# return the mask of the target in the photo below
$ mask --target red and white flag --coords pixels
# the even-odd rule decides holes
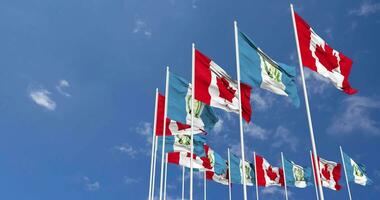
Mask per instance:
[[[212,171],[206,171],[206,179],[215,181],[216,182],[224,185],[228,185],[229,184],[228,175],[229,177],[228,173],[228,169],[225,174],[219,175]]]
[[[168,163],[170,163],[187,167],[188,168],[190,168],[191,157],[191,153],[189,152],[170,152],[166,155],[168,155]],[[204,161],[199,157],[195,154],[193,154],[193,168],[199,170],[203,171],[208,170],[204,165],[203,163]]]
[[[341,165],[342,164],[331,161],[328,161],[319,157],[318,158],[319,162],[320,174],[322,185],[323,186],[333,190],[339,190],[341,189],[341,185],[339,185],[339,181],[341,177]]]
[[[343,91],[348,94],[354,94],[358,91],[351,87],[348,81],[351,69],[352,64],[352,60],[336,50],[330,47],[321,37],[317,35],[311,27],[295,12],[294,13],[297,33],[299,42],[299,46],[301,54],[302,60],[303,65],[318,73],[332,82],[336,88]]]
[[[229,112],[239,113],[239,101],[238,88],[237,81],[234,80],[218,65],[199,51],[195,49],[195,99],[199,100],[208,105],[222,109]],[[250,100],[251,87],[245,84],[241,83],[242,101],[242,110],[243,118],[249,123],[251,116],[252,109],[251,111]]]
[[[256,155],[256,161],[255,165],[256,165],[257,180],[258,186],[265,186],[263,187],[272,186],[284,186],[284,178],[283,169],[281,168],[271,166],[268,161],[267,161],[262,157],[258,155]]]
[[[181,134],[190,135],[191,133],[191,126],[187,124],[185,124],[172,120],[168,117],[166,119],[166,136],[177,135]],[[155,129],[156,136],[163,136],[163,128],[164,122],[163,124],[165,105],[165,96],[161,94],[158,94],[157,110],[156,117],[156,131]],[[194,127],[194,134],[202,133],[205,132],[196,127]]]

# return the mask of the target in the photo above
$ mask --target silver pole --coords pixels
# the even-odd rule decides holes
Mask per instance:
[[[316,176],[319,176],[315,173],[315,169],[314,166],[316,166],[312,163],[314,163],[313,160],[312,152],[310,150],[310,157],[312,166],[313,174],[314,183],[315,185],[316,199],[319,200],[318,189],[317,183]]]
[[[232,200],[232,189],[231,191],[232,187],[231,189],[232,184],[231,179],[231,167],[230,154],[230,150],[228,147],[227,151],[228,149],[228,170],[229,178],[228,176],[229,182],[229,200]]]
[[[347,187],[348,193],[349,195],[349,199],[352,200],[352,198],[350,188],[348,179],[347,174],[345,162],[343,155],[342,147],[340,146],[341,159],[342,159],[344,170],[345,176]]]
[[[284,176],[284,182],[285,194],[286,200],[288,200],[287,184],[286,179],[285,167],[284,163],[284,159],[283,152],[281,152],[281,157],[283,170]]]
[[[157,110],[158,98],[158,88],[156,88],[155,99],[155,106],[153,127],[152,136],[152,142],[151,159],[150,173],[149,188],[149,195],[148,199],[153,200],[151,199],[152,195],[152,189],[154,186],[152,181],[153,177],[153,165],[154,159],[155,139],[156,121]]]

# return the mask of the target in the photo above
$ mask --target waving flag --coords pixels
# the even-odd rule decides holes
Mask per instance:
[[[333,85],[340,90],[341,90],[348,94],[354,94],[358,91],[351,87],[348,80],[350,73],[352,65],[352,60],[336,50],[332,48],[318,35],[314,31],[295,11],[294,11],[296,28],[299,42],[299,48],[301,53],[302,61],[303,65],[318,73],[322,76],[330,80]]]
[[[184,134],[191,134],[191,126],[186,124],[181,123],[170,119],[171,118],[167,118],[166,121],[166,136]],[[165,101],[165,96],[159,93],[157,106],[156,121],[156,136],[163,136],[163,121],[164,117]],[[200,129],[195,127],[194,132],[194,134],[202,133],[204,132]]]
[[[233,80],[222,68],[213,61],[197,50],[195,50],[195,98],[200,101],[208,105],[222,109],[229,112],[239,113],[239,101],[238,88],[237,81]],[[250,97],[251,89],[248,85],[241,84],[242,98],[242,112],[244,119],[248,122],[250,121],[251,115]]]
[[[296,164],[292,161],[285,159],[284,158],[284,162],[286,179],[287,186],[291,186],[299,188],[304,188],[310,185],[312,185],[311,178],[311,168],[301,166]]]
[[[218,154],[213,150],[206,144],[204,144],[204,151],[206,155],[206,156],[200,158],[204,161],[204,164],[205,168],[209,171],[211,171],[219,175],[225,174],[227,170],[227,162]]]
[[[342,151],[344,160],[345,167],[347,174],[348,181],[356,183],[364,186],[372,184],[372,180],[368,178],[365,167],[363,165],[359,164],[358,164],[350,157],[345,153],[343,152]]]
[[[246,161],[243,164],[243,161],[235,155],[234,154],[230,154],[230,161],[231,179],[231,183],[243,184],[243,176],[246,180],[246,184],[249,186],[253,186],[255,183],[255,175],[254,166],[253,164]],[[243,165],[244,165],[246,173],[245,177],[244,175],[243,174]]]
[[[254,44],[254,42],[243,33],[239,32],[238,40],[239,44],[240,69],[241,71],[241,81],[251,86],[254,86],[262,88],[279,95],[288,96],[291,100],[293,104],[297,107],[299,106],[300,102],[297,91],[296,82],[295,83],[296,72],[294,67],[291,67],[284,64],[277,63],[273,60]]]
[[[333,190],[339,190],[341,189],[341,185],[339,185],[339,181],[341,177],[341,164],[332,161],[328,161],[319,157],[318,157],[320,169],[320,174],[322,185],[323,186]]]
[[[183,78],[171,73],[169,77],[169,91],[167,113],[170,118],[175,121],[187,124],[191,124],[191,99],[192,91],[191,84]],[[195,112],[194,113],[194,125],[195,129],[202,130],[207,132],[211,130],[214,126],[218,120],[213,111],[211,107],[199,101],[195,100],[194,105]]]
[[[190,168],[191,157],[191,153],[187,152],[170,152],[167,154],[168,158],[168,163],[176,164],[177,165],[184,166],[188,168]],[[204,165],[203,160],[195,154],[193,154],[193,168],[201,171],[205,171],[206,169]]]
[[[264,158],[258,155],[256,155],[256,163],[257,177],[258,185],[261,186],[267,187],[268,186],[284,186],[284,180],[283,169],[276,167],[271,166]]]
[[[227,169],[226,173],[219,175],[212,171],[206,171],[206,177],[208,180],[212,180],[216,182],[224,185],[228,185],[229,184],[228,177],[228,171]]]
[[[172,136],[167,136],[165,139],[165,151],[166,153],[171,152],[191,152],[191,135],[176,135]],[[193,143],[194,153],[199,156],[205,156],[206,154],[205,155],[204,145],[206,141],[206,139],[204,135],[198,135],[200,134],[192,136],[194,140]],[[162,140],[161,136],[158,139],[159,144],[158,147],[161,148]]]

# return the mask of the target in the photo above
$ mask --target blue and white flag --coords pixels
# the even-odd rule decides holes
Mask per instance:
[[[183,78],[172,73],[170,73],[169,78],[169,90],[167,111],[168,117],[173,120],[184,123],[190,125],[191,123],[191,109],[192,89],[191,85],[188,81]],[[209,132],[214,126],[218,120],[211,107],[199,101],[194,100],[194,111],[195,109],[194,118],[194,129],[200,129]]]
[[[298,95],[295,79],[296,77],[296,72],[294,67],[291,67],[281,63],[277,63],[273,60],[254,44],[254,42],[243,33],[239,32],[238,40],[239,44],[239,51],[241,78],[241,82],[245,83],[251,86],[254,86],[262,88],[279,95],[288,96],[296,107],[299,107],[300,101]]]
[[[191,135],[183,134],[178,134],[180,135],[166,136],[165,139],[165,151],[166,153],[173,152],[191,152]],[[194,154],[195,154],[200,157],[202,157],[206,155],[204,148],[204,145],[206,141],[205,135],[198,134],[197,135],[193,135],[193,148]],[[158,137],[158,147],[161,148],[163,138],[162,137]]]
[[[284,159],[285,174],[285,178],[287,185],[287,186],[300,188],[304,188],[308,186],[312,185],[312,177],[311,168],[307,167],[303,167],[294,163],[295,162]]]
[[[243,177],[247,178],[246,179],[246,184],[249,186],[253,186],[255,183],[255,173],[254,166],[253,164],[246,161],[243,163],[243,161],[239,158],[233,154],[230,154],[230,167],[231,173],[230,171],[231,177],[231,183],[243,184]],[[247,175],[243,176],[243,166],[244,164],[246,174]]]
[[[368,178],[365,167],[362,165],[357,163],[345,153],[343,151],[343,155],[346,172],[348,180],[348,181],[356,183],[364,186],[372,184],[372,180]]]

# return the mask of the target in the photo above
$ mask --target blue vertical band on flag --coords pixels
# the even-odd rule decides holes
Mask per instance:
[[[356,183],[364,186],[369,185],[370,185],[374,182],[369,178],[368,178],[365,166],[357,163],[350,157],[345,153],[343,151],[343,157],[348,181]]]
[[[287,186],[291,187],[304,188],[308,186],[313,185],[312,182],[311,178],[312,178],[311,168],[298,165],[297,165],[292,161],[290,161],[286,159],[284,159],[285,175],[286,175],[285,179],[286,179]]]

